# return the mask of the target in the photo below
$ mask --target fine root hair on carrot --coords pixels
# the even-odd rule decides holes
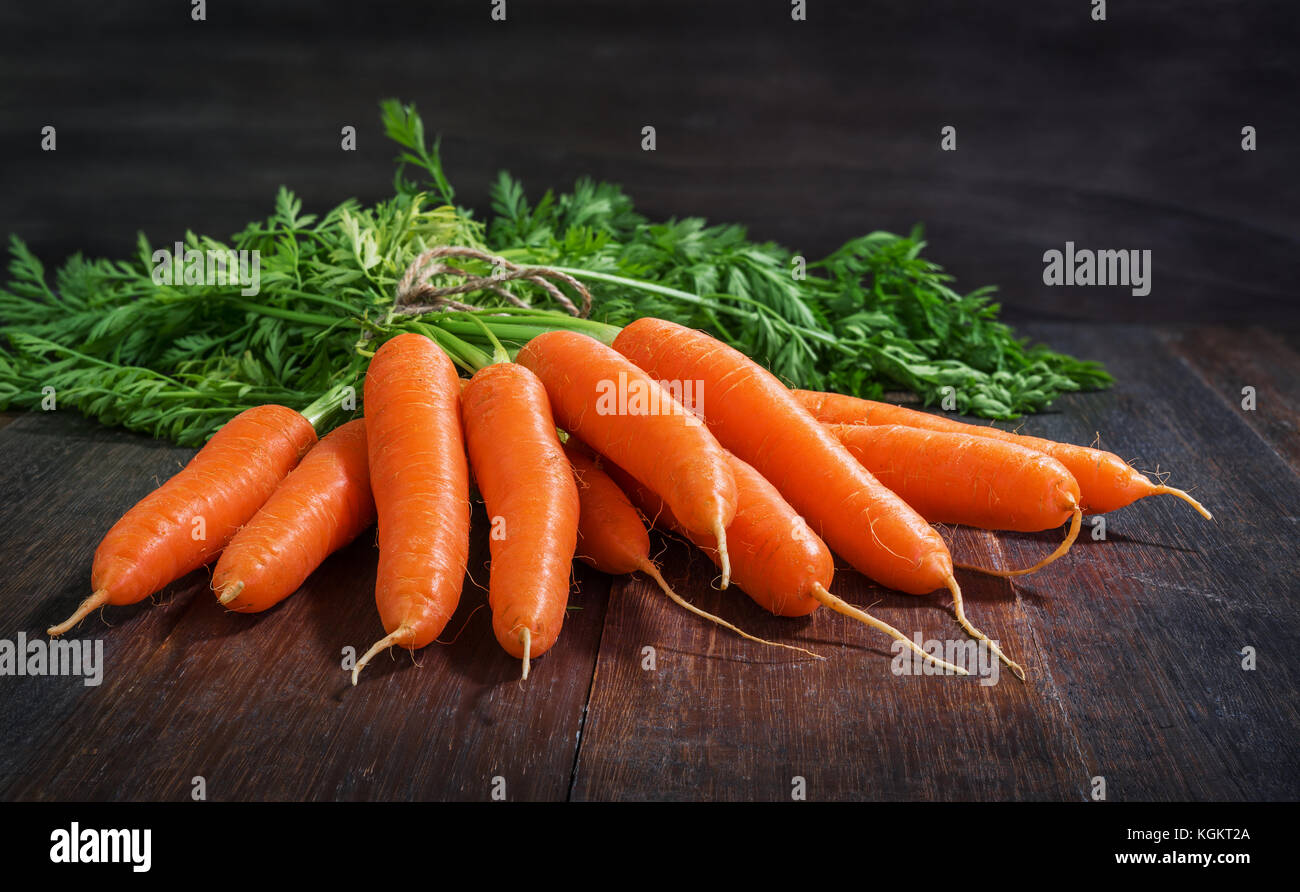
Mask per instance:
[[[690,603],[675,592],[663,578],[657,567],[648,561],[638,568],[653,580],[666,595],[675,603],[694,614],[717,624],[732,631],[746,639],[761,644],[784,648],[803,653],[815,659],[825,661],[825,657],[801,647],[768,640],[747,633],[729,622]]]
[[[523,650],[522,661],[522,672],[521,681],[527,681],[530,667],[531,633],[528,627],[524,625],[520,636]]]
[[[244,583],[241,581],[237,581],[225,587],[219,594],[218,599],[220,604],[226,605],[238,598],[244,588]]]
[[[720,587],[725,590],[729,585],[731,573],[730,561],[727,547],[725,527],[719,523],[715,525],[714,532],[717,543],[717,548],[721,573],[721,580]]]
[[[1032,566],[1026,568],[1007,570],[1001,570],[957,563],[953,566],[963,569],[1003,578],[1017,577],[1034,573],[1052,563],[1067,553],[1075,542],[1080,531],[1083,513],[1081,509],[1076,506],[1070,521],[1070,527],[1066,537],[1052,553]]]
[[[73,614],[67,620],[57,625],[47,628],[47,634],[53,637],[61,636],[74,627],[90,613],[108,603],[108,592],[104,588],[95,592],[81,603]]]
[[[811,596],[833,611],[849,617],[880,631],[901,642],[918,655],[939,667],[954,674],[964,676],[970,674],[967,670],[938,658],[928,653],[896,628],[851,605],[830,593],[819,583],[814,583],[810,592]]]
[[[1165,494],[1172,495],[1185,501],[1188,503],[1207,520],[1212,520],[1213,516],[1199,501],[1183,490],[1161,484],[1154,487],[1153,494]]]
[[[968,634],[977,639],[987,643],[996,656],[1009,667],[1020,680],[1024,681],[1026,677],[1024,669],[1017,663],[1006,656],[997,643],[971,624],[965,614],[960,587],[954,577],[950,577],[945,581],[953,596],[954,602],[954,612],[959,623]]]
[[[380,652],[400,643],[403,639],[412,638],[414,634],[413,628],[408,625],[402,625],[396,630],[373,644],[357,663],[352,672],[352,684],[356,686],[360,672],[372,658]]]
[[[485,602],[475,607],[466,618],[460,629],[456,633],[450,640],[445,640],[441,638],[435,639],[439,644],[448,645],[454,644],[464,632],[477,612],[488,606]]]

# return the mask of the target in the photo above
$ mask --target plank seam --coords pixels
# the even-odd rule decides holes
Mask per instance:
[[[576,785],[580,758],[584,742],[583,737],[591,705],[595,682],[598,672],[605,631],[610,621],[612,603],[616,592],[622,592],[628,584],[625,580],[611,581],[599,637],[597,642],[596,655],[592,665],[592,674],[579,719],[575,750],[565,802],[572,802]]]

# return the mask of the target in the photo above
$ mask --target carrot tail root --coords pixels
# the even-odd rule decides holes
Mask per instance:
[[[727,546],[725,529],[720,523],[715,526],[714,532],[716,537],[721,575],[721,588],[726,589],[730,582],[731,570]]]
[[[949,577],[946,583],[954,598],[954,612],[959,623],[966,632],[973,637],[988,644],[990,648],[998,658],[1008,666],[1022,682],[1026,679],[1025,671],[1020,665],[1006,656],[997,643],[971,624],[965,614],[960,586],[953,577]]]
[[[922,648],[896,628],[851,605],[830,593],[819,584],[814,584],[811,595],[831,610],[854,619],[880,631],[901,642],[924,659],[956,675],[970,675],[968,671],[929,654]]]
[[[1189,504],[1207,520],[1212,520],[1213,516],[1199,501],[1183,490],[1163,485],[1156,485],[1153,490],[1153,494],[1165,494],[1172,495],[1183,500]]]
[[[1032,566],[1026,568],[1007,570],[987,568],[964,564],[953,564],[957,568],[981,573],[987,575],[1003,578],[1017,577],[1034,573],[1044,568],[1066,554],[1075,542],[1080,531],[1083,513],[1080,508],[1076,507],[1072,516],[1069,530],[1066,537],[1052,553]]]
[[[521,681],[527,681],[530,667],[531,643],[531,633],[528,627],[524,626],[520,634],[523,649],[522,662],[522,674]]]
[[[236,581],[223,589],[218,595],[219,603],[224,606],[229,604],[240,596],[245,587],[243,581]]]
[[[373,644],[357,663],[352,672],[352,684],[356,686],[360,671],[369,663],[372,658],[380,652],[400,643],[402,639],[413,637],[413,629],[409,626],[404,625]]]
[[[108,603],[108,590],[101,589],[96,591],[82,602],[71,616],[63,622],[47,629],[47,634],[53,637],[61,636],[74,627],[90,613]]]
[[[653,580],[672,601],[681,607],[697,615],[732,631],[744,638],[761,644],[793,650],[807,655],[815,659],[825,661],[825,657],[801,647],[763,639],[745,632],[731,623],[688,602],[676,593],[663,578],[657,567],[647,561],[639,569]]]

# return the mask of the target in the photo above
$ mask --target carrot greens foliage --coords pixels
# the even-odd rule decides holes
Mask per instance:
[[[1040,410],[1062,392],[1105,387],[1111,379],[1100,366],[1023,342],[1002,322],[989,288],[961,294],[941,268],[920,255],[925,246],[918,228],[906,237],[880,231],[855,238],[824,259],[809,261],[804,278],[794,276],[795,250],[750,238],[744,227],[689,218],[649,221],[617,185],[579,178],[568,193],[548,191],[530,202],[521,183],[503,171],[492,187],[486,222],[458,205],[435,142],[430,146],[415,108],[390,99],[381,105],[385,133],[400,146],[392,198],[367,206],[350,199],[321,214],[307,213],[292,192],[281,187],[272,214],[224,240],[186,232],[183,248],[201,252],[258,251],[260,280],[256,295],[242,294],[239,284],[157,282],[155,247],[141,234],[135,255],[121,260],[69,258],[51,275],[17,236],[10,236],[9,280],[0,291],[0,408],[69,407],[97,420],[196,446],[241,410],[271,401],[300,409],[339,385],[358,383],[375,338],[414,328],[432,336],[451,353],[494,347],[485,327],[512,350],[537,332],[556,328],[582,330],[608,340],[615,327],[647,314],[708,330],[796,386],[876,398],[886,390],[909,390],[929,405],[951,392],[958,410],[994,419]],[[393,315],[394,291],[410,263],[426,249],[452,245],[495,253],[517,264],[559,267],[587,285],[594,297],[590,323],[559,311],[543,290],[519,281],[501,286],[536,309],[522,311],[491,290],[457,295],[485,311]],[[454,265],[471,275],[491,275],[487,263],[457,259]],[[438,284],[465,281],[452,274]]]

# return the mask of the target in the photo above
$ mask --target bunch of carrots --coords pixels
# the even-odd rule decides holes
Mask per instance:
[[[48,634],[62,635],[100,606],[136,603],[214,559],[212,587],[222,606],[237,612],[263,612],[292,594],[325,559],[377,522],[378,562],[375,597],[384,633],[356,664],[352,681],[374,656],[390,647],[423,648],[439,636],[458,606],[469,551],[472,484],[491,518],[489,600],[496,640],[524,669],[556,643],[564,621],[574,557],[608,574],[644,573],[681,606],[751,637],[678,597],[650,557],[648,524],[690,540],[717,565],[722,588],[733,582],[758,604],[779,616],[805,616],[823,606],[884,632],[951,673],[967,673],[927,653],[896,629],[831,593],[835,553],[863,575],[889,588],[917,595],[947,591],[958,623],[1024,678],[1024,670],[967,619],[950,549],[932,524],[949,523],[996,530],[1041,531],[1070,524],[1062,545],[1032,568],[968,568],[1010,577],[1039,569],[1069,550],[1085,513],[1108,513],[1149,495],[1174,494],[1210,516],[1188,493],[1154,483],[1111,453],[969,425],[917,411],[835,394],[791,390],[747,356],[701,332],[656,318],[641,318],[606,343],[576,331],[546,331],[527,342],[512,361],[502,346],[465,381],[443,348],[423,334],[407,332],[387,340],[373,354],[364,381],[364,416],[322,435],[332,396],[301,412],[273,404],[246,410],[218,431],[185,468],[129,510],[109,531],[94,554],[91,596]],[[669,382],[690,382],[707,401],[702,410],[682,405]],[[640,399],[608,400],[613,385]],[[192,535],[200,518],[206,535]]]

